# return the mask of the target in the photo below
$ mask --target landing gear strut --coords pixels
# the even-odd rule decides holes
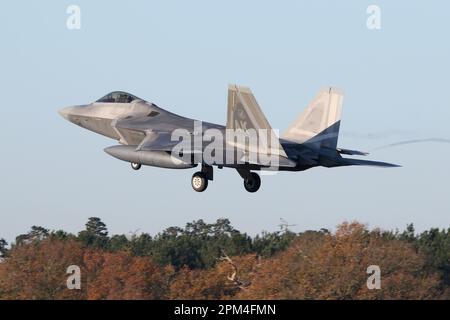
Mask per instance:
[[[139,170],[141,168],[141,164],[135,163],[131,163],[131,166],[133,170]]]
[[[194,190],[198,192],[202,192],[205,191],[208,186],[208,180],[213,180],[213,168],[210,166],[206,165],[202,165],[202,170],[193,174],[191,181],[191,184]]]

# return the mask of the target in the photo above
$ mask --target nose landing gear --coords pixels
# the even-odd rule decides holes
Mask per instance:
[[[139,170],[141,168],[141,164],[135,163],[131,163],[131,166],[133,170]]]
[[[208,180],[213,180],[213,166],[203,165],[201,171],[194,173],[191,180],[191,184],[193,189],[198,192],[202,192],[205,191],[208,186]]]
[[[198,192],[202,192],[205,191],[208,185],[208,181],[206,177],[203,173],[204,172],[195,172],[192,177],[191,184],[193,189]]]

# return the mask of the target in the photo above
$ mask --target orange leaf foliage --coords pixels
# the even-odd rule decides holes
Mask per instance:
[[[403,241],[383,239],[378,232],[368,232],[364,225],[356,223],[344,223],[338,227],[336,235],[327,234],[322,236],[313,235],[305,235],[296,239],[289,249],[263,263],[253,278],[252,283],[248,290],[239,293],[239,298],[266,299],[418,299],[429,298],[433,296],[438,282],[436,275],[423,274],[424,258],[417,254],[411,245]],[[368,276],[366,270],[369,265],[378,265],[381,269],[381,290],[368,290],[366,283]]]

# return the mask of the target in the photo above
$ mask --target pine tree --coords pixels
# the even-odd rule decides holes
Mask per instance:
[[[2,238],[0,238],[0,258],[2,258],[6,257],[8,250],[7,248],[8,244],[6,240]]]

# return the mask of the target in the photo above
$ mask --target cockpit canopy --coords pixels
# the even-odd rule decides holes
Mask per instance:
[[[130,103],[135,100],[141,100],[141,99],[128,93],[120,91],[116,91],[110,93],[95,102],[106,103]]]

